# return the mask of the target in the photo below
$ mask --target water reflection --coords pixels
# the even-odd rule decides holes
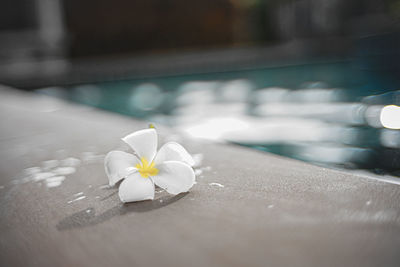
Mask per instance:
[[[153,122],[166,124],[191,137],[223,142],[230,142],[319,164],[352,168],[365,168],[377,171],[382,169],[395,172],[400,169],[400,123],[399,90],[375,95],[365,95],[356,90],[338,86],[330,86],[328,82],[317,81],[303,82],[298,88],[274,86],[267,87],[259,85],[251,79],[182,80],[177,77],[172,83],[145,82],[132,84],[126,83],[126,89],[121,89],[112,96],[107,91],[111,85],[81,86],[75,87],[71,92],[78,94],[81,102],[101,107],[108,103],[107,109],[123,112]],[[46,89],[40,91],[51,94],[51,90]],[[108,102],[103,96],[109,94]]]
[[[155,84],[149,83],[145,83],[133,88],[130,98],[129,96],[129,108],[133,111],[139,110],[142,111],[149,111],[157,109],[161,106],[164,96],[160,87]]]
[[[388,105],[384,107],[383,107],[380,114],[380,121],[382,125],[386,128],[393,129],[400,129],[400,107],[395,105]]]

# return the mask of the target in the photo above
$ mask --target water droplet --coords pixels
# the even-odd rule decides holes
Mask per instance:
[[[53,181],[55,182],[50,182],[46,183],[46,186],[49,188],[57,187],[61,185],[63,183],[60,181]]]
[[[82,200],[86,198],[86,196],[81,196],[77,198],[69,201],[67,203],[69,204],[77,201]]]
[[[72,196],[77,197],[83,195],[83,192],[79,192],[75,194]]]
[[[208,184],[211,186],[216,186],[222,188],[225,186],[219,183],[217,183],[213,182]]]

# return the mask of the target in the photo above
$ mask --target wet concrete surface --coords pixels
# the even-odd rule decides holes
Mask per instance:
[[[189,193],[171,196],[158,189],[155,200],[124,204],[119,201],[117,189],[108,187],[103,164],[103,156],[112,149],[126,149],[119,139],[126,134],[147,127],[147,123],[83,106],[73,105],[53,99],[3,88],[0,92],[0,266],[400,266],[400,185],[340,171],[332,170],[277,156],[231,145],[207,143],[196,140],[183,139],[168,129],[158,128],[162,141],[179,138],[190,153],[201,155],[203,159],[196,169],[197,183]]]

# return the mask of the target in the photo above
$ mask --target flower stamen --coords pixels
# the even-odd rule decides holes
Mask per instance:
[[[154,176],[158,174],[159,171],[156,167],[155,169],[155,164],[156,163],[152,162],[149,164],[147,160],[143,157],[141,159],[141,164],[136,164],[135,167],[136,167],[143,178],[147,178],[150,176]]]

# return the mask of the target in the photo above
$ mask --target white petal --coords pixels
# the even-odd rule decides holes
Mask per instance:
[[[140,158],[144,157],[149,163],[154,159],[157,149],[157,133],[155,129],[151,128],[137,131],[122,138],[122,140],[128,144],[137,154]]]
[[[178,194],[183,192],[187,192],[194,184],[195,180],[195,175],[193,169],[187,164],[182,162],[176,161],[167,161],[155,166],[159,171],[158,175],[151,177],[156,185],[164,189],[171,194]]]
[[[111,151],[106,155],[104,163],[105,165],[105,170],[109,180],[109,185],[112,186],[116,184],[120,180],[124,178],[129,174],[138,170],[134,166],[141,162],[134,155],[121,151]]]
[[[161,147],[156,156],[154,160],[155,164],[160,164],[165,161],[181,161],[188,164],[188,165],[193,166],[195,163],[193,158],[192,157],[186,150],[183,146],[175,142],[168,142]]]
[[[122,202],[129,202],[146,200],[150,199],[150,200],[154,199],[154,190],[155,192],[153,181],[149,178],[143,178],[138,172],[130,175],[122,182],[119,188],[119,196]]]

